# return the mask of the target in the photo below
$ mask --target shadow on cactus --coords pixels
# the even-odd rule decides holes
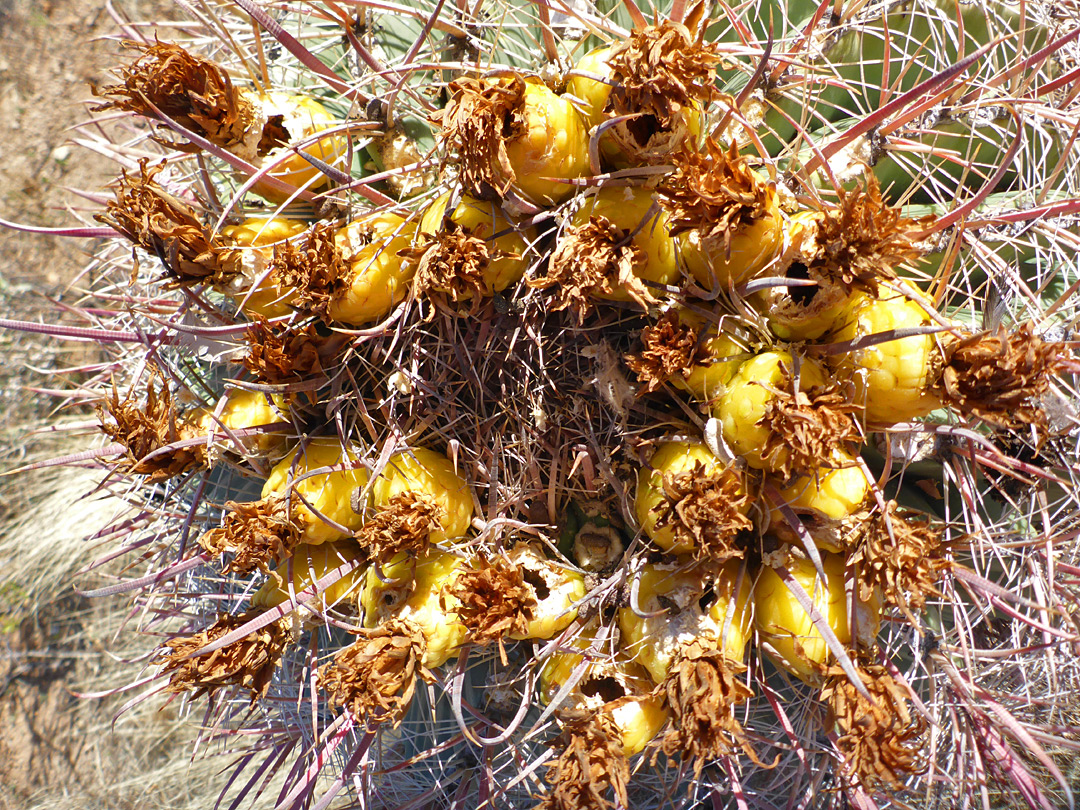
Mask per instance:
[[[240,754],[231,777],[254,802],[269,771],[288,774],[276,806],[453,807],[944,807],[965,804],[1072,808],[1080,675],[1080,453],[1075,372],[1080,192],[1076,82],[1080,20],[1049,4],[758,2],[737,16],[726,7],[506,0],[475,6],[353,4],[234,1],[216,9],[229,31],[199,14],[176,42],[149,41],[144,28],[123,26],[137,53],[96,109],[120,170],[85,318],[113,357],[91,381],[110,443],[93,452],[107,475],[126,481],[144,516],[111,557],[128,561],[105,592],[129,591],[144,608],[142,630],[166,638],[141,682],[205,707],[205,745]]]

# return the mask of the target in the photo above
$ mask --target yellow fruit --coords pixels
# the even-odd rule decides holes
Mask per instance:
[[[335,234],[335,242],[345,255],[351,269],[347,286],[331,298],[327,312],[330,318],[341,323],[357,326],[382,319],[398,304],[406,298],[415,269],[414,263],[401,259],[399,252],[411,245],[417,225],[392,212],[382,212],[355,221]]]
[[[527,200],[539,206],[555,205],[573,195],[577,187],[558,179],[573,179],[587,175],[589,168],[587,131],[584,122],[569,101],[555,94],[542,84],[526,82],[519,119],[523,124],[521,131],[506,143],[506,154],[515,175],[514,188]]]
[[[639,616],[631,606],[620,608],[618,616],[622,648],[637,662],[643,666],[656,683],[663,683],[690,644],[720,649],[731,662],[742,664],[749,635],[749,614],[746,608],[750,598],[750,576],[744,573],[739,593],[733,605],[731,599],[742,560],[729,560],[714,581],[699,570],[664,564],[645,564],[638,575],[638,606],[643,613],[659,615]],[[715,597],[715,603],[707,610],[701,606],[707,597]],[[731,624],[726,621],[730,610]]]
[[[819,677],[821,668],[831,660],[831,654],[821,633],[778,573],[767,565],[762,568],[753,593],[754,603],[754,623],[762,641],[771,646],[766,651],[777,665],[808,683],[814,683]],[[836,554],[822,554],[822,564],[826,579],[821,581],[812,561],[792,552],[784,564],[794,580],[801,586],[841,644],[848,645],[852,639],[847,596],[845,590],[845,558]],[[870,604],[859,604],[858,624],[876,635],[880,614],[880,599]]]
[[[230,389],[225,396],[225,402],[219,411],[215,408],[200,408],[192,411],[188,418],[196,423],[199,433],[215,435],[218,442],[224,444],[226,449],[237,450],[236,444],[226,434],[226,430],[238,430],[275,424],[288,421],[288,403],[284,395],[268,395],[261,392],[239,389]],[[282,443],[282,435],[274,433],[266,433],[245,437],[241,442],[244,447],[266,453],[271,451]]]
[[[568,77],[566,84],[566,93],[581,101],[579,109],[591,129],[607,119],[605,111],[612,90],[611,79],[611,69],[607,61],[612,51],[612,47],[603,47],[592,50],[580,58],[573,68],[573,74]],[[583,74],[590,74],[609,80],[603,81]]]
[[[452,211],[446,209],[452,195],[448,192],[437,198],[426,210],[422,216],[417,231],[422,234],[435,235],[443,229],[445,216],[466,234],[486,242],[492,259],[482,273],[486,296],[501,291],[521,279],[529,262],[530,244],[536,239],[534,229],[530,228],[519,230],[504,216],[497,205],[465,196]]]
[[[525,634],[510,634],[511,639],[549,639],[569,626],[577,617],[576,603],[584,598],[586,591],[584,580],[580,573],[546,558],[533,546],[519,542],[508,554],[509,560],[522,570],[525,582],[532,590],[537,602],[532,611],[533,618],[529,622]]]
[[[687,373],[673,376],[670,381],[673,386],[688,393],[696,400],[703,403],[712,403],[723,393],[743,362],[747,359],[745,345],[736,338],[739,336],[726,332],[722,326],[710,323],[702,331],[703,324],[693,322],[699,320],[691,313],[684,311],[679,314],[680,320],[688,321],[698,329],[702,347],[699,361],[693,364]]]
[[[270,609],[284,603],[343,564],[362,559],[363,553],[359,546],[350,541],[316,545],[302,544],[294,549],[292,557],[281,562],[270,574],[269,578],[252,597],[251,603],[254,608]],[[352,609],[366,574],[365,567],[357,567],[323,590],[315,600],[307,604],[316,605],[322,610],[333,607],[339,610]]]
[[[376,572],[373,567],[368,571],[366,582],[360,594],[359,606],[363,613],[364,627],[373,628],[392,617],[409,621],[421,629],[426,643],[423,665],[430,668],[440,666],[456,654],[468,635],[466,628],[458,619],[455,609],[461,602],[449,594],[449,587],[464,565],[464,560],[437,547],[432,547],[419,557],[403,552]]]
[[[464,535],[470,526],[473,513],[473,500],[471,491],[466,481],[457,474],[452,461],[444,455],[425,448],[414,448],[394,455],[372,484],[372,505],[377,508],[386,506],[394,496],[409,491],[429,496],[444,510],[440,531],[432,532],[431,541],[436,543]]]
[[[252,248],[243,252],[241,289],[229,293],[245,313],[270,319],[289,315],[293,311],[290,305],[295,299],[294,291],[280,287],[267,271],[268,264],[273,257],[272,245],[300,235],[307,230],[307,222],[279,217],[252,217],[236,225],[224,227],[221,234],[232,244],[244,248]]]
[[[791,392],[790,378],[794,371],[794,359],[790,353],[783,351],[773,351],[760,354],[743,363],[718,400],[713,413],[721,420],[724,438],[732,451],[745,459],[747,465],[759,469],[780,467],[787,458],[787,453],[783,451],[766,461],[760,453],[770,436],[769,428],[761,422],[778,390]],[[805,391],[812,387],[826,384],[826,377],[820,366],[810,360],[803,360],[799,366],[799,391]]]
[[[824,464],[812,474],[798,477],[779,489],[780,496],[796,513],[805,512],[817,513],[828,518],[838,519],[853,514],[865,501],[870,486],[866,476],[854,457],[838,449],[830,461]],[[784,521],[782,516],[774,513],[773,520]]]
[[[586,666],[583,674],[560,705],[567,708],[608,714],[619,731],[623,756],[632,756],[642,751],[664,726],[669,716],[662,697],[653,693],[653,686],[643,669],[632,661],[621,651],[616,651],[613,657],[602,650],[591,663]],[[541,671],[539,688],[541,699],[546,703],[550,703],[584,660],[586,655],[559,651],[550,656]],[[596,634],[596,626],[590,626],[582,631],[568,646],[588,651]]]
[[[935,358],[938,352],[935,336],[927,333],[876,343],[836,356],[832,365],[841,376],[853,379],[856,389],[855,404],[864,406],[867,423],[892,424],[923,416],[941,405],[939,398],[933,389]],[[855,295],[846,308],[828,339],[838,343],[897,330],[932,325],[932,320],[920,304],[900,294],[882,290],[882,297],[876,299],[864,294]]]
[[[736,472],[720,461],[705,444],[674,441],[661,444],[651,459],[649,465],[639,471],[634,503],[635,515],[642,529],[662,550],[675,554],[687,554],[697,550],[686,533],[677,531],[670,518],[665,525],[658,527],[658,522],[668,498],[664,488],[664,477],[691,472],[700,465],[702,477],[717,475],[737,476]],[[732,487],[734,497],[745,495],[745,490],[740,481]],[[746,515],[749,502],[739,507],[740,514]],[[677,516],[673,516],[675,521],[682,520]]]
[[[354,510],[352,506],[355,494],[367,485],[369,478],[367,471],[361,466],[308,476],[307,471],[356,461],[361,457],[356,447],[343,448],[338,437],[318,437],[296,449],[274,467],[262,489],[262,496],[293,494],[292,516],[303,526],[303,539],[312,545],[342,539],[346,534],[314,514],[306,504],[310,505],[322,515],[349,531],[359,529],[365,521],[365,514]]]

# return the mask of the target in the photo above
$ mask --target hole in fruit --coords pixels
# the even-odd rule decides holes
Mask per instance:
[[[550,589],[544,579],[539,573],[524,567],[522,576],[524,581],[534,589],[538,601],[544,601],[550,594]]]
[[[641,148],[647,146],[653,136],[663,130],[655,116],[651,115],[643,115],[627,121],[626,124],[627,129]]]
[[[717,599],[715,591],[711,586],[701,596],[698,601],[699,606],[702,612],[706,612],[716,603]]]
[[[626,696],[626,691],[618,682],[614,677],[606,676],[607,677],[593,678],[589,679],[583,683],[581,690],[582,694],[589,697],[598,696],[606,703]]]
[[[802,307],[808,307],[819,289],[819,286],[792,286],[787,288],[789,296],[796,305]],[[785,277],[798,280],[810,280],[810,276],[806,265],[797,261],[788,267]]]
[[[289,132],[283,125],[284,115],[274,115],[269,118],[263,128],[261,137],[258,147],[258,154],[263,157],[275,148],[287,146],[291,139]]]

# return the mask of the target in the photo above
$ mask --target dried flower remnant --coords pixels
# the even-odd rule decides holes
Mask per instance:
[[[857,409],[833,385],[811,387],[806,390],[783,391],[767,401],[764,414],[757,424],[766,428],[768,433],[760,453],[766,468],[785,479],[817,469],[823,459],[832,458],[837,450],[861,440],[858,429],[850,414]]]
[[[241,361],[243,365],[258,381],[274,385],[293,383],[323,375],[322,354],[330,339],[319,334],[317,321],[312,320],[302,324],[278,325],[259,318],[244,332],[243,339],[248,348]]]
[[[235,556],[222,569],[224,574],[234,573],[243,577],[257,569],[265,573],[274,561],[288,557],[300,543],[302,530],[290,516],[286,500],[272,496],[252,502],[242,503],[230,501],[225,504],[229,512],[225,517],[222,526],[209,530],[200,537],[198,544],[214,558],[230,551]]]
[[[285,646],[291,638],[291,633],[283,621],[274,622],[212,652],[199,654],[205,647],[241,627],[255,617],[254,614],[220,615],[212,626],[195,634],[169,639],[158,653],[157,662],[163,664],[163,674],[171,674],[166,692],[179,693],[195,689],[195,698],[224,686],[234,685],[249,689],[252,702],[265,696]]]
[[[407,491],[395,495],[366,523],[356,532],[355,539],[374,561],[387,562],[400,552],[407,551],[416,556],[423,555],[430,543],[431,533],[439,529],[447,511],[430,496],[412,491]]]
[[[456,577],[448,590],[448,595],[458,602],[454,609],[463,625],[468,629],[470,639],[479,646],[498,641],[504,666],[506,662],[503,640],[507,635],[523,636],[527,633],[537,601],[525,580],[522,569],[502,556],[497,556],[490,560],[481,554],[474,563],[474,567],[464,571]]]
[[[160,389],[155,387],[156,373],[146,383],[146,403],[141,405],[132,401],[134,390],[122,401],[115,389],[98,408],[101,431],[127,449],[126,457],[116,463],[116,468],[126,474],[147,476],[150,482],[160,481],[207,464],[206,449],[204,443],[182,448],[171,446],[193,437],[195,433],[192,427],[177,419],[168,385],[163,383]]]
[[[708,473],[704,464],[699,461],[689,470],[663,474],[662,481],[664,499],[652,510],[657,516],[655,527],[657,533],[670,526],[676,548],[693,548],[696,559],[707,559],[719,564],[743,554],[736,541],[738,532],[753,528],[753,523],[745,514],[752,500],[745,490],[740,474],[732,468],[718,469]]]
[[[251,101],[235,87],[225,70],[212,62],[196,57],[176,44],[156,42],[152,45],[131,45],[142,50],[142,56],[122,70],[123,85],[108,85],[94,93],[111,100],[94,108],[94,112],[116,109],[131,111],[148,118],[159,118],[162,114],[189,130],[217,145],[227,149],[235,148],[249,138],[257,116]],[[169,141],[166,146],[188,152],[200,151],[190,143]]]
[[[343,253],[335,241],[332,228],[326,224],[318,224],[310,230],[305,244],[302,250],[287,240],[274,248],[274,256],[270,263],[270,273],[284,288],[296,288],[296,306],[300,309],[321,315],[325,313],[332,297],[346,286],[349,269]]]
[[[157,256],[169,274],[171,283],[180,286],[209,282],[218,285],[225,285],[242,271],[241,251],[219,245],[191,206],[168,192],[154,179],[166,168],[164,161],[150,168],[144,158],[140,163],[140,177],[131,179],[126,171],[122,173],[115,194],[115,200],[107,204],[105,213],[94,215],[97,220],[111,227],[133,244]]]
[[[828,680],[821,692],[821,699],[828,707],[831,724],[837,736],[836,745],[843,758],[845,770],[865,786],[872,788],[883,786],[892,789],[900,789],[911,775],[923,772],[927,766],[923,750],[923,737],[927,727],[925,719],[910,708],[911,699],[905,687],[896,681],[884,666],[873,664],[857,665],[859,677],[873,699],[868,702],[838,666],[831,667]]]
[[[537,806],[537,810],[611,810],[629,807],[627,789],[630,778],[629,763],[622,750],[619,730],[607,712],[564,712],[562,734],[553,744],[561,750],[555,761],[548,766],[547,781],[551,790]],[[607,797],[610,790],[614,802]]]
[[[418,679],[429,676],[422,663],[426,645],[423,632],[408,620],[390,619],[376,628],[359,630],[355,641],[335,654],[333,660],[319,669],[318,682],[326,690],[331,704],[341,706],[358,722],[369,728],[388,722],[395,728],[400,724],[415,692]]]
[[[707,360],[707,350],[699,344],[697,332],[692,326],[681,321],[676,311],[668,311],[654,324],[645,327],[641,334],[643,350],[626,358],[627,365],[637,376],[644,393],[654,393],[672,376],[690,374],[694,366]]]
[[[488,242],[472,235],[451,221],[447,221],[441,231],[435,234],[420,234],[418,245],[401,251],[400,255],[405,260],[412,260],[416,262],[414,281],[415,289],[419,294],[435,292],[443,293],[454,302],[469,300],[487,293],[486,271],[494,258]]]
[[[1045,428],[1047,417],[1038,400],[1050,389],[1051,378],[1068,367],[1068,350],[1064,344],[1045,341],[1034,332],[1034,325],[1029,320],[1010,333],[1002,328],[993,333],[973,335],[946,345],[944,353],[944,365],[939,384],[947,404],[967,414],[972,414],[994,425],[1019,430],[1028,425]]]

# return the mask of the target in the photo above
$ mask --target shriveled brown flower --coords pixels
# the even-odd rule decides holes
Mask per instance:
[[[726,150],[711,137],[706,140],[703,152],[691,141],[671,158],[676,169],[660,184],[658,190],[663,206],[671,215],[671,232],[673,236],[692,230],[698,230],[702,238],[723,246],[725,253],[729,252],[732,237],[751,224],[769,213],[769,187],[752,171],[748,157],[740,157],[735,143]]]
[[[114,441],[128,449],[125,458],[117,462],[116,468],[126,474],[145,475],[152,482],[164,480],[194,468],[207,465],[206,446],[169,447],[197,435],[193,427],[177,418],[168,385],[164,382],[159,389],[155,383],[158,375],[154,374],[147,380],[145,405],[133,402],[134,390],[122,401],[115,388],[98,408],[101,430]]]
[[[619,227],[602,215],[593,215],[585,225],[569,225],[560,237],[550,260],[548,275],[528,280],[530,287],[541,289],[555,287],[553,311],[573,309],[580,324],[593,307],[593,295],[611,295],[618,285],[647,308],[654,298],[642,282],[633,272],[633,268],[645,260],[644,251],[633,242],[629,231]]]
[[[1069,351],[1064,344],[1045,341],[1035,333],[1033,324],[1028,320],[1009,333],[1002,327],[996,331],[969,336],[945,346],[944,365],[939,384],[946,402],[961,411],[1002,427],[1021,430],[1026,424],[1045,428],[1047,417],[1038,400],[1049,390],[1052,377],[1068,367]]]
[[[145,158],[140,163],[140,177],[134,178],[123,172],[118,182],[114,201],[107,204],[105,213],[95,215],[95,219],[111,227],[135,245],[158,256],[169,275],[170,281],[178,286],[206,283],[224,285],[239,274],[242,268],[240,251],[223,246],[202,223],[195,211],[190,205],[169,193],[154,179],[166,166],[164,161],[151,168]]]
[[[862,513],[854,523],[856,530],[848,538],[848,564],[858,569],[859,599],[867,603],[879,592],[887,603],[900,608],[912,622],[916,622],[914,613],[922,608],[927,596],[938,593],[936,585],[941,575],[951,564],[947,556],[950,546],[944,538],[943,527],[921,512],[898,508],[895,501],[889,501],[884,512],[876,509],[870,514]]]
[[[769,468],[784,478],[818,469],[824,459],[832,458],[835,450],[860,439],[858,429],[850,414],[858,408],[841,395],[835,386],[813,386],[806,391],[798,390],[780,391],[768,400],[764,414],[757,424],[768,429],[768,435],[760,451],[761,458]]]
[[[479,645],[485,645],[498,641],[505,666],[503,639],[509,634],[523,635],[527,630],[529,622],[534,618],[533,611],[537,604],[533,589],[526,583],[523,570],[504,557],[498,556],[490,560],[481,554],[478,558],[475,567],[464,571],[455,577],[446,595],[460,603],[454,608],[463,625],[468,629],[471,641]]]
[[[662,740],[661,749],[665,755],[693,762],[696,782],[705,764],[740,749],[759,766],[770,767],[760,760],[735,715],[735,707],[752,696],[752,692],[737,676],[743,665],[731,662],[719,650],[703,648],[700,644],[690,644],[684,655],[674,666],[664,686],[673,716],[672,726]]]
[[[829,725],[837,734],[837,747],[843,759],[843,766],[847,774],[871,789],[882,787],[899,789],[908,777],[925,771],[927,764],[923,749],[923,739],[927,726],[925,718],[910,709],[911,699],[907,690],[898,683],[884,667],[876,664],[860,664],[856,667],[860,679],[873,700],[868,702],[839,666],[832,667],[820,697],[829,710]]]
[[[306,242],[302,248],[287,240],[274,247],[274,255],[269,264],[271,274],[283,288],[293,288],[297,291],[296,304],[300,309],[322,315],[334,294],[348,283],[349,267],[341,250],[335,242],[332,228],[327,223],[316,224],[308,233]]]
[[[187,129],[217,145],[229,149],[243,142],[255,124],[256,114],[252,103],[239,92],[224,69],[214,63],[197,57],[176,44],[156,42],[151,45],[125,44],[142,50],[142,55],[122,71],[123,84],[94,89],[95,94],[111,100],[94,108],[94,112],[112,109],[128,110],[149,118],[159,118],[158,111]],[[196,152],[200,147],[170,139],[166,145],[181,151]]]
[[[658,515],[655,527],[659,530],[671,526],[675,544],[693,547],[696,558],[721,564],[729,559],[742,556],[744,551],[735,543],[738,532],[753,527],[753,523],[744,513],[751,498],[745,490],[740,473],[732,467],[706,474],[705,465],[698,461],[691,470],[664,474],[662,481],[665,498],[652,510]]]
[[[685,24],[668,20],[633,31],[627,39],[613,50],[608,60],[612,71],[613,89],[610,95],[609,110],[615,116],[631,115],[635,117],[613,127],[613,133],[621,148],[650,162],[656,162],[685,140],[685,123],[681,117],[696,104],[703,104],[721,96],[715,86],[715,67],[721,60],[717,44],[705,44],[704,3],[699,3],[687,16]]]
[[[406,491],[393,496],[383,508],[357,531],[355,538],[373,560],[387,562],[398,553],[406,551],[419,556],[429,547],[431,533],[439,529],[446,510],[430,496],[412,491]]]
[[[414,279],[414,287],[418,295],[433,292],[442,293],[455,302],[478,298],[487,292],[485,272],[494,258],[490,243],[469,233],[456,224],[448,220],[437,234],[421,234],[416,246],[403,249],[400,253],[403,259],[416,261],[417,267]]]
[[[642,385],[642,391],[648,393],[656,391],[672,376],[689,374],[697,363],[706,361],[707,353],[704,346],[699,344],[697,331],[690,325],[682,322],[675,311],[668,311],[654,324],[644,328],[641,333],[642,351],[626,358],[627,365],[637,376]]]
[[[355,641],[338,652],[330,663],[319,669],[319,683],[326,690],[331,704],[344,707],[356,721],[370,728],[388,722],[396,729],[407,710],[415,692],[418,677],[429,677],[422,664],[426,645],[423,632],[410,621],[393,618],[373,629],[360,630]]]
[[[445,108],[433,117],[442,126],[441,139],[446,148],[458,153],[462,185],[467,192],[481,199],[501,198],[506,194],[517,177],[508,156],[506,143],[522,135],[525,125],[522,114],[525,92],[525,81],[517,75],[510,78],[489,79],[460,78],[448,85],[449,100]]]
[[[242,338],[249,348],[241,361],[244,367],[259,381],[271,384],[282,384],[293,383],[312,378],[323,374],[322,355],[331,340],[319,334],[318,325],[314,320],[301,324],[272,324],[263,319],[258,319],[246,330]]]
[[[205,532],[198,541],[199,545],[214,558],[228,551],[234,553],[234,558],[224,566],[223,572],[247,575],[256,569],[267,572],[271,563],[290,555],[301,539],[302,529],[291,515],[285,499],[273,495],[253,502],[228,501],[225,506],[229,511],[223,521],[223,525]]]
[[[208,654],[198,655],[199,651],[247,623],[255,614],[230,615],[222,614],[212,626],[193,635],[168,639],[155,660],[163,665],[163,673],[171,673],[167,691],[171,693],[179,693],[195,689],[195,698],[224,686],[234,685],[249,689],[252,702],[266,694],[272,679],[273,673],[290,638],[290,631],[282,621],[273,622],[244,637]]]
[[[627,791],[630,777],[629,763],[622,751],[620,733],[609,712],[579,712],[564,713],[562,733],[553,744],[560,749],[559,755],[547,768],[547,782],[550,786],[549,792],[537,806],[537,810],[609,810],[629,807]],[[609,790],[614,800],[608,798]]]

